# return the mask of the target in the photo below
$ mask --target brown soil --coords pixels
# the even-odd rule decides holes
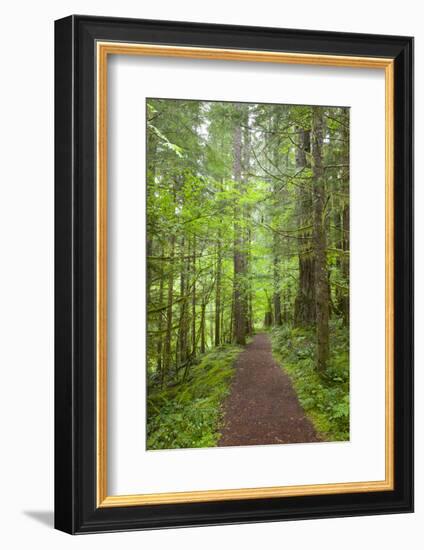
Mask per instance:
[[[288,376],[273,359],[269,337],[265,334],[257,334],[253,340],[239,356],[235,364],[236,371],[231,387],[230,393],[224,404],[224,421],[218,446],[234,446],[315,442],[320,441],[313,426],[300,405],[296,393]]]

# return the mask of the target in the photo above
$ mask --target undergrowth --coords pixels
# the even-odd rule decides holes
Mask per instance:
[[[273,329],[271,333],[273,353],[289,375],[299,398],[300,403],[324,441],[344,441],[349,440],[349,336],[347,328],[342,326],[339,321],[332,321],[330,327],[330,360],[324,376],[319,376],[314,367],[314,332],[310,329],[293,328],[287,325]]]
[[[231,380],[234,373],[234,362],[241,349],[235,346],[225,345],[203,355],[196,364],[192,365],[185,380],[174,385],[158,389],[149,388],[147,407],[147,449],[200,448],[216,446],[219,438],[219,428],[222,417],[221,405],[229,390]]]

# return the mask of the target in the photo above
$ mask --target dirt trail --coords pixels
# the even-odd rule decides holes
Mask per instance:
[[[230,393],[224,404],[224,423],[218,445],[223,446],[256,445],[311,442],[319,441],[314,428],[301,407],[289,377],[274,360],[271,351],[271,344],[267,334],[257,334],[253,340],[239,356],[235,364],[236,372],[231,387]]]

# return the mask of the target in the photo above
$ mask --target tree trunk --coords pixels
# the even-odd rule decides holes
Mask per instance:
[[[314,243],[315,249],[316,317],[316,369],[321,374],[325,373],[329,356],[329,298],[328,275],[326,251],[327,247],[325,224],[325,204],[326,198],[322,152],[324,127],[323,114],[323,109],[316,107],[313,111],[312,152],[312,158],[314,201]]]
[[[273,320],[272,303],[270,298],[266,290],[265,291],[266,298],[267,304],[267,308],[265,312],[264,323],[265,328],[270,328],[273,324]]]
[[[246,324],[245,281],[245,266],[244,251],[243,224],[241,223],[242,211],[236,199],[236,204],[234,208],[234,251],[233,255],[234,267],[234,341],[239,345],[245,345],[246,341]],[[233,138],[233,177],[235,187],[242,191],[241,169],[242,161],[242,134],[241,121],[238,116],[235,122]],[[240,112],[240,105],[236,104],[236,110]]]
[[[174,273],[174,268],[173,264],[175,244],[175,237],[173,234],[170,239],[170,256],[169,269],[168,282],[167,305],[167,315],[166,330],[164,352],[164,360],[162,374],[162,386],[169,372],[171,360],[172,334],[173,306],[173,295]]]
[[[296,300],[295,298],[294,318],[295,326],[304,327],[314,324],[316,319],[315,294],[315,256],[313,251],[311,238],[313,234],[311,227],[313,222],[310,216],[312,209],[312,194],[308,179],[298,189],[297,193],[299,229],[298,250],[299,273]],[[311,165],[307,158],[310,151],[310,131],[297,127],[299,137],[296,149],[296,169],[298,173]]]
[[[206,349],[205,340],[205,321],[206,303],[202,301],[201,308],[201,315],[200,328],[201,334],[200,351],[203,355],[204,354]]]
[[[273,277],[274,291],[273,295],[274,313],[274,325],[278,326],[282,324],[281,303],[280,278],[278,252],[279,254],[278,245],[278,238],[275,232],[273,234]]]
[[[221,253],[220,230],[218,233],[217,254],[216,273],[215,305],[215,346],[219,346],[221,343],[221,280],[221,276],[222,262]]]
[[[185,240],[182,236],[181,243],[181,256],[180,263],[181,261],[180,278],[180,314],[179,329],[177,350],[176,357],[176,367],[178,371],[179,365],[184,364],[187,358],[187,334],[188,330],[187,315],[187,300],[186,295],[188,291],[187,278],[187,265],[185,261]]]
[[[231,343],[233,341],[234,329],[234,317],[235,313],[234,306],[234,288],[233,291],[231,295],[230,314],[229,330],[228,333],[227,343]]]

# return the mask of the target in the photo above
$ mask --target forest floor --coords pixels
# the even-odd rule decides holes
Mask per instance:
[[[232,382],[230,392],[224,403],[224,419],[218,446],[233,446],[316,442],[320,441],[311,422],[305,415],[289,377],[274,359],[272,355],[270,338],[267,334],[261,333],[254,336],[253,340],[238,357],[235,363],[236,372]]]

